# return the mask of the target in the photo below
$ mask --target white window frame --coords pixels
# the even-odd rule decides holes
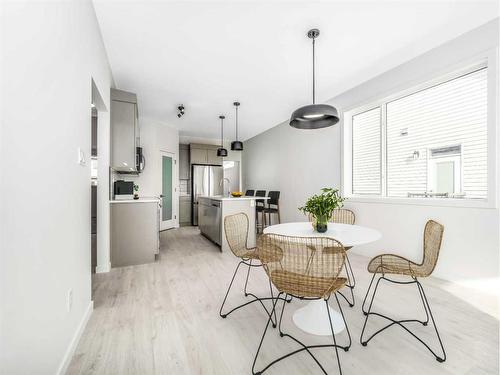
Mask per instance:
[[[380,203],[418,205],[466,207],[497,208],[497,188],[498,184],[497,167],[497,144],[498,128],[497,130],[499,100],[498,89],[498,56],[495,48],[461,63],[450,67],[445,72],[440,72],[433,77],[420,81],[394,92],[345,109],[342,114],[341,141],[341,184],[342,194],[352,202]],[[386,107],[387,103],[462,76],[484,67],[487,67],[487,98],[488,102],[487,115],[487,198],[427,198],[387,197],[387,191],[386,170],[387,166]],[[382,193],[378,195],[355,195],[352,191],[352,176],[353,170],[352,158],[353,154],[352,145],[352,117],[358,114],[374,108],[381,107],[382,118],[381,125],[381,159],[382,164],[381,175]]]

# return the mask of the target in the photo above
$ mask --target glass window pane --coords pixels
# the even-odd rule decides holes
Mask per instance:
[[[423,196],[435,196],[440,193],[447,192],[449,197],[486,198],[487,194],[487,69],[484,68],[468,74],[388,103],[387,108],[387,194],[394,197]],[[450,158],[455,155],[453,160],[442,158]]]
[[[352,189],[354,194],[361,195],[381,195],[381,109],[378,107],[371,110],[353,116],[352,120],[353,176]]]
[[[172,218],[172,157],[162,156],[162,196],[163,194],[162,203],[162,221],[171,220]]]

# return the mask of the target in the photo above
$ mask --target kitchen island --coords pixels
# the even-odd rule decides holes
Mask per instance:
[[[201,234],[208,238],[221,247],[221,251],[230,251],[224,231],[224,217],[239,213],[244,213],[248,216],[249,222],[249,228],[247,244],[248,247],[254,247],[256,243],[256,200],[267,200],[269,197],[251,197],[245,196],[237,198],[222,196],[204,196],[199,197],[198,218],[199,227]]]

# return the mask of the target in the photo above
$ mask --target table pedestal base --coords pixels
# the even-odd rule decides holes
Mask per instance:
[[[305,306],[297,310],[293,315],[293,321],[297,327],[305,332],[316,335],[323,335],[321,336],[331,335],[331,330],[325,301],[321,299],[311,301]],[[342,332],[345,328],[344,322],[341,314],[329,306],[330,313],[333,329],[335,334]]]

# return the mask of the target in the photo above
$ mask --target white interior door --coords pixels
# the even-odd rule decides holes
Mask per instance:
[[[162,204],[160,223],[160,230],[164,230],[172,228],[176,226],[177,220],[176,203],[175,205],[176,199],[175,169],[176,163],[175,154],[163,151],[160,151],[161,181],[161,206]]]

